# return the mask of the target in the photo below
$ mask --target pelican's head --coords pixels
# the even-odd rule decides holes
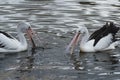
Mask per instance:
[[[27,33],[27,35],[30,39],[30,40],[32,43],[33,47],[35,47],[35,42],[34,44],[33,36],[37,36],[35,35],[35,31],[32,30],[34,29],[32,29],[30,24],[26,22],[20,22],[17,27],[18,34],[19,33]]]
[[[29,23],[25,22],[19,22],[17,26],[17,30],[22,33],[26,33],[27,30],[31,29],[32,31],[31,26]]]
[[[71,53],[70,51],[71,55],[73,51],[75,46],[77,45],[80,39],[80,37],[81,37],[88,33],[88,31],[86,27],[79,27],[81,28],[77,29],[76,33],[69,45],[68,44],[67,51],[71,48]]]
[[[77,33],[82,34],[86,34],[88,31],[86,27],[79,27],[79,30],[78,28]]]

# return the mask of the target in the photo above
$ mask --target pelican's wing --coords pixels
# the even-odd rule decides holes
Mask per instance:
[[[105,36],[100,39],[99,40],[97,43],[95,41],[94,43],[96,43],[95,47],[95,49],[96,51],[103,50],[108,47],[109,47],[112,42],[113,37],[111,33]]]
[[[106,25],[103,26],[103,27],[97,30],[90,35],[89,40],[95,39],[98,35],[106,30]]]
[[[0,48],[9,49],[16,49],[17,48],[16,41],[17,41],[14,37],[7,33],[0,31]]]
[[[89,40],[94,39],[95,39],[94,46],[100,41],[98,40],[100,40],[105,37],[109,35],[110,34],[112,34],[112,41],[116,40],[115,39],[115,34],[118,32],[119,28],[115,26],[111,21],[110,23],[108,23],[98,30],[93,33],[90,37]]]
[[[94,46],[103,38],[109,35],[110,33],[108,29],[104,30],[103,32],[99,33],[98,34],[94,39],[95,39]],[[113,36],[112,35],[112,37],[113,37]],[[112,39],[111,38],[111,40],[112,40]]]

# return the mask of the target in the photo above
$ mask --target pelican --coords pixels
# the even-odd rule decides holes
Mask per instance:
[[[115,37],[115,36],[119,29],[119,27],[116,27],[114,23],[112,22],[106,22],[106,24],[102,27],[94,32],[92,33],[94,34],[89,35],[88,29],[85,27],[80,27],[76,33],[70,44],[68,45],[67,49],[70,49],[71,47],[71,53],[73,52],[74,48],[80,40],[80,52],[95,52],[108,50],[115,49],[116,46],[118,46],[119,42]]]
[[[17,26],[17,31],[18,41],[16,38],[9,34],[5,32],[1,31],[0,32],[0,52],[19,52],[27,50],[28,45],[27,42],[27,41],[24,35],[26,35],[23,33],[27,33],[27,35],[30,39],[33,45],[34,48],[35,46],[33,39],[34,34],[35,35],[33,30],[31,29],[31,25],[29,23],[25,22],[20,22]]]

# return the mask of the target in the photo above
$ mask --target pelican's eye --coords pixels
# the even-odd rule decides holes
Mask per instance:
[[[78,33],[81,33],[81,31],[78,31]]]
[[[28,30],[32,28],[30,27],[29,25]]]

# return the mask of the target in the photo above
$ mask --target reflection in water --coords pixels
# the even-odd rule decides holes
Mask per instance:
[[[27,75],[31,73],[31,72],[34,68],[34,61],[35,57],[34,56],[36,53],[35,48],[32,48],[31,51],[28,51],[28,56],[25,57],[21,59],[21,61],[19,63],[20,65],[18,69],[17,68],[17,72],[16,75],[17,73],[16,78],[19,79],[23,80],[26,79],[27,77],[32,77],[29,75]],[[26,75],[26,73],[27,73],[27,74]],[[28,79],[29,79],[30,78],[28,78]]]
[[[71,59],[75,69],[78,70],[80,70],[84,68],[85,67],[81,67],[83,66],[81,60],[78,58],[77,57],[75,54],[71,54]]]
[[[89,79],[89,77],[92,77],[92,80],[97,80],[99,79],[97,78],[102,79],[113,80],[114,78],[118,79],[120,78],[115,76],[118,76],[120,74],[119,70],[120,70],[119,60],[120,54],[118,57],[117,55],[119,54],[111,53],[111,51],[106,51],[106,52],[90,53],[84,53],[81,55],[80,53],[79,58],[77,55],[73,54],[71,56],[71,62],[73,63],[74,67],[75,70],[79,71],[78,74],[80,75],[84,75],[80,77],[83,79],[84,79],[84,78],[85,76],[89,76],[88,78],[85,78],[85,79],[89,80],[87,79]],[[113,78],[111,79],[107,76],[111,76]]]
[[[71,59],[75,69],[77,70],[92,71],[102,71],[107,70],[105,71],[111,70],[109,71],[114,70],[118,70],[119,66],[118,63],[119,65],[119,61],[118,56],[113,56],[113,54],[110,54],[110,51],[104,51],[106,52],[91,53],[80,53],[79,58],[77,55],[73,54],[71,55]]]
[[[36,53],[35,50],[35,48],[32,48],[30,52],[28,52],[28,56],[21,60],[19,69],[17,70],[21,72],[28,71],[32,70],[34,65],[33,66],[34,62],[34,58],[35,60],[34,55]]]

